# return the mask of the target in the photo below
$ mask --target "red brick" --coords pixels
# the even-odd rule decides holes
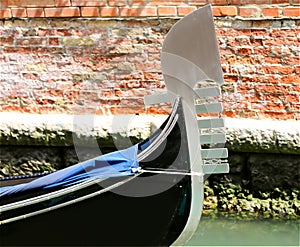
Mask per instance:
[[[254,38],[260,37],[264,37],[269,35],[269,31],[268,30],[254,29],[252,28],[250,31],[250,35],[256,37]],[[246,32],[244,35],[248,35]]]
[[[178,15],[179,16],[184,16],[194,11],[195,9],[196,11],[196,7],[194,6],[179,6],[177,7]]]
[[[260,4],[269,4],[269,0],[232,0],[229,2],[233,5],[242,5],[255,4],[259,5]]]
[[[237,82],[239,78],[238,77],[237,75],[229,75],[225,74],[224,77],[225,82],[229,83],[232,82]]]
[[[296,85],[293,86],[293,91],[298,92],[300,93],[300,84]]]
[[[26,47],[22,46],[4,46],[4,48],[3,49],[5,53],[13,53],[26,54],[30,54],[31,52],[31,48],[27,46]]]
[[[287,76],[283,76],[281,79],[282,84],[283,83],[290,84],[296,84],[300,83],[300,76],[298,75],[291,75]]]
[[[292,56],[288,56],[284,58],[284,63],[290,65],[296,65],[300,64],[300,60],[299,56],[297,57],[298,56],[294,57]]]
[[[284,37],[296,37],[298,33],[296,29],[273,29],[272,31],[271,29],[270,36],[279,38]]]
[[[147,0],[128,0],[128,5],[131,6],[143,6],[147,5]]]
[[[47,45],[47,40],[46,38],[34,37],[30,37],[26,38],[16,39],[16,45],[20,45],[24,46],[31,45],[39,45],[43,46]]]
[[[300,8],[298,7],[287,7],[283,9],[283,16],[294,17],[299,17],[300,15]]]
[[[50,7],[55,6],[55,0],[7,0],[7,6],[10,7]]]
[[[190,5],[201,6],[207,4],[207,1],[205,0],[188,0],[189,5],[192,6]]]
[[[53,36],[54,32],[52,29],[44,29],[40,28],[39,30],[38,28],[38,36]]]
[[[175,16],[177,15],[177,11],[176,13],[177,10],[176,7],[172,6],[167,6],[165,7],[158,7],[157,12],[158,10],[158,15],[161,16]]]
[[[293,67],[289,66],[263,66],[262,68],[265,74],[292,74],[294,70]]]
[[[288,4],[291,2],[288,0],[270,0],[270,4]]]
[[[69,0],[55,0],[55,6],[60,7],[67,7],[71,6],[71,1]]]
[[[281,103],[277,102],[279,103],[272,102],[268,102],[264,107],[264,109],[268,110],[269,111],[276,111],[274,112],[278,111],[279,112],[285,110],[285,106],[280,102]]]
[[[56,30],[53,30],[54,37],[55,36],[64,36],[62,37],[68,36],[72,36],[72,30],[68,29],[60,29]]]
[[[260,15],[260,8],[254,7],[239,7],[239,15],[243,17],[259,17]]]
[[[3,46],[8,45],[12,45],[14,41],[14,37],[13,36],[7,37],[0,36],[0,45]]]
[[[276,93],[283,94],[290,93],[290,86],[280,85],[275,84],[273,85],[256,85],[255,87],[257,92],[266,93]]]
[[[11,9],[0,9],[0,18],[11,18],[12,16]]]
[[[263,16],[270,17],[278,17],[279,15],[279,8],[263,8],[262,11]]]
[[[119,12],[120,10],[120,16],[129,16],[133,17],[148,16],[157,16],[157,9],[154,7],[134,7],[130,8],[126,7],[120,7]]]
[[[270,118],[274,119],[283,120],[294,119],[295,116],[294,113],[280,112],[274,112],[270,111],[272,112],[260,112],[260,115],[265,117],[266,118]]]
[[[226,0],[208,0],[208,3],[214,5],[227,5],[228,3],[228,1]]]
[[[237,48],[237,54],[240,55],[244,56],[247,55],[251,55],[252,53],[252,48],[242,47],[241,48]]]
[[[149,0],[148,3],[148,5],[153,6],[153,5],[156,6],[161,6],[165,5],[166,7],[166,5],[170,6],[179,5],[185,4],[185,0]]]
[[[99,9],[96,7],[81,7],[81,15],[84,17],[86,17],[99,16]]]
[[[212,11],[214,16],[236,16],[237,14],[237,8],[233,6],[221,6],[223,7],[219,6],[220,7],[213,6],[213,7]]]
[[[107,5],[107,1],[105,0],[72,0],[71,3],[72,1],[72,6],[90,6],[94,7],[101,6],[105,6]]]
[[[78,17],[80,16],[80,12],[78,7],[61,7],[59,8],[45,8],[45,17]]]
[[[267,56],[269,57],[264,57],[264,62],[267,64],[282,64],[282,59],[277,57],[273,57]]]
[[[283,95],[279,97],[285,102],[290,103],[300,103],[300,99],[298,95],[296,94],[286,94],[288,95]]]
[[[300,112],[300,104],[290,104],[290,109],[293,111]]]
[[[28,17],[27,16],[26,8],[12,8],[11,10],[13,18],[14,17],[22,17],[20,18],[24,17]]]
[[[269,47],[254,47],[254,54],[258,55],[269,56],[271,52],[271,48]]]
[[[126,6],[127,4],[127,0],[108,0],[108,5],[111,6],[118,6],[118,7],[122,6]]]
[[[279,102],[283,102],[281,100],[281,96],[283,95],[273,94],[263,94],[262,96],[262,100],[265,101]]]
[[[59,39],[57,38],[49,38],[49,45],[54,46],[58,46],[59,44]]]
[[[29,18],[34,17],[44,17],[44,9],[42,8],[27,8],[27,15]]]
[[[100,16],[105,17],[119,16],[119,9],[116,7],[100,7]]]

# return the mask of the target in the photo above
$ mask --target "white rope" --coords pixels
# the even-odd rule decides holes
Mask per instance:
[[[177,175],[194,176],[204,176],[204,173],[198,172],[188,172],[172,170],[151,170],[143,169],[140,167],[136,168],[133,168],[132,171],[134,173],[147,173],[160,174]]]

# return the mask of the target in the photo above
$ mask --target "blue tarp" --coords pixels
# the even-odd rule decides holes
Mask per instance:
[[[65,187],[85,181],[92,178],[104,178],[124,176],[133,175],[132,168],[138,168],[139,164],[138,163],[137,156],[138,144],[126,149],[106,154],[80,163],[55,172],[50,174],[43,177],[38,178],[28,183],[21,184],[13,186],[9,186],[0,188],[0,197],[3,196],[12,195],[16,193],[23,192],[35,189],[45,189],[59,187]]]

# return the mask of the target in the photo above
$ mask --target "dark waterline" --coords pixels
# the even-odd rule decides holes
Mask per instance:
[[[212,218],[207,216],[203,216],[196,232],[190,241],[184,246],[276,246],[299,246],[300,242],[299,229],[300,220],[288,220],[270,219],[250,218],[243,220],[244,219],[228,218],[224,217]]]

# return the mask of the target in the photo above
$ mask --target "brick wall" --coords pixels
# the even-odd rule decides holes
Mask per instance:
[[[169,29],[178,19],[206,3],[212,3],[225,81],[223,88],[224,114],[229,117],[288,119],[300,120],[300,85],[299,44],[300,4],[299,0],[218,0],[212,1],[194,0],[40,0],[0,0],[1,36],[0,57],[1,61],[0,90],[0,110],[36,113],[72,113],[76,105],[76,111],[103,113],[165,113],[169,110],[168,106],[155,107],[145,110],[142,99],[144,95],[157,93],[165,90],[160,67],[160,50],[165,36]]]

